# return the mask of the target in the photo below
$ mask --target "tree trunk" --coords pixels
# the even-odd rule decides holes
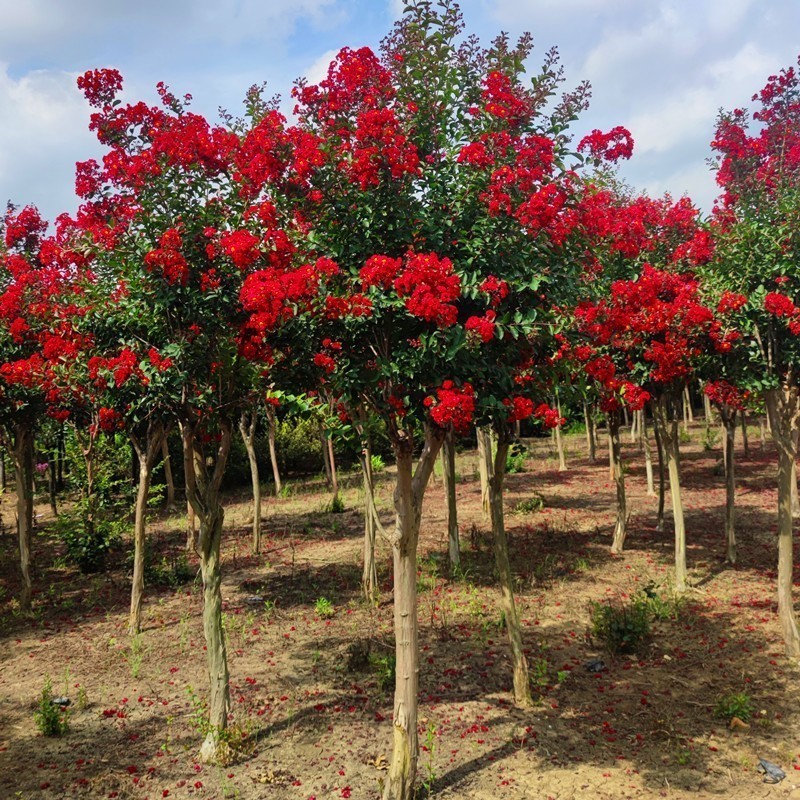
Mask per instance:
[[[134,562],[128,632],[132,637],[141,631],[141,613],[144,588],[145,550],[147,519],[147,506],[153,470],[155,462],[165,440],[163,428],[160,422],[150,422],[148,426],[145,443],[140,440],[133,432],[130,437],[138,458],[138,481],[135,505],[134,530]]]
[[[282,485],[276,450],[276,444],[277,426],[274,406],[267,402],[268,439],[270,456],[276,497],[280,496]]]
[[[673,511],[673,516],[675,539],[675,592],[682,593],[687,589],[686,544],[684,520],[680,482],[678,423],[674,414],[670,414],[670,398],[662,395],[655,407],[657,411],[656,416],[666,457]]]
[[[684,400],[687,417],[689,423],[694,423],[694,416],[692,403],[691,394],[689,387],[685,385],[684,390]]]
[[[64,477],[66,457],[65,435],[63,425],[59,429],[57,438],[58,454],[57,487],[57,491],[61,492],[64,488]]]
[[[255,439],[258,414],[258,407],[248,410],[243,411],[239,421],[239,429],[248,457],[250,468],[253,502],[252,545],[254,554],[260,553],[262,512],[260,476],[255,448]]]
[[[161,449],[166,487],[166,509],[172,511],[176,508],[176,496],[174,478],[171,465],[171,459],[169,449],[168,440],[165,435],[162,439]]]
[[[791,500],[792,514],[795,519],[800,515],[800,496],[798,492],[797,467],[796,460],[792,462],[791,491]],[[792,432],[795,452],[797,452],[798,442],[800,439],[800,430],[796,430]]]
[[[231,708],[228,665],[222,615],[220,548],[224,517],[219,491],[231,445],[232,425],[224,419],[220,424],[220,440],[210,475],[204,459],[197,458],[197,444],[194,430],[188,421],[184,419],[183,434],[184,468],[186,473],[187,495],[200,522],[198,546],[204,591],[203,619],[210,689],[209,706],[209,729],[200,751],[200,759],[208,764],[218,762],[225,759],[225,743],[222,734],[226,729]]]
[[[765,448],[766,444],[766,424],[763,416],[759,416],[760,447],[761,451]]]
[[[56,488],[56,456],[51,450],[48,455],[48,491],[50,507],[54,518],[58,517],[57,495]]]
[[[478,461],[481,486],[481,501],[484,522],[488,521],[490,517],[489,506],[489,486],[488,486],[490,466],[492,456],[491,449],[491,437],[482,435],[482,428],[476,428],[478,451]]]
[[[333,479],[330,458],[330,451],[328,448],[328,442],[323,424],[320,420],[319,427],[319,436],[323,460],[324,471],[327,485],[331,491],[333,488]]]
[[[721,419],[720,426],[720,431],[722,442],[722,446],[723,466],[726,471],[727,469],[727,462],[728,454],[726,444],[727,432],[726,427],[723,421]],[[734,431],[734,439],[735,437],[735,429]]]
[[[364,431],[362,435],[362,447],[359,458],[362,472],[365,498],[365,526],[363,552],[363,566],[361,583],[363,596],[369,602],[374,602],[378,589],[378,582],[375,549],[378,518],[374,502],[374,487],[373,482],[371,445]]]
[[[558,469],[559,472],[567,471],[567,465],[565,455],[565,451],[563,438],[561,430],[561,423],[555,427],[555,433],[559,464]],[[556,405],[560,420],[562,416],[560,398],[556,397]]]
[[[636,442],[639,415],[638,411],[633,410],[631,413],[630,440],[632,444]]]
[[[455,477],[455,447],[454,434],[452,430],[447,433],[441,450],[444,488],[447,504],[448,534],[448,551],[451,574],[460,566],[460,550]]]
[[[527,661],[524,653],[521,628],[513,591],[513,578],[510,565],[507,536],[504,521],[504,483],[506,463],[510,442],[505,432],[498,432],[498,444],[489,480],[490,494],[490,509],[495,559],[501,594],[501,607],[505,619],[512,657],[514,702],[521,707],[529,707],[532,703]]]
[[[655,496],[654,478],[651,447],[647,427],[647,422],[646,409],[641,410],[641,439],[644,449],[646,474],[647,488],[647,496]]]
[[[778,452],[778,577],[777,582],[778,612],[787,655],[794,658],[800,657],[800,636],[794,612],[792,591],[793,583],[793,521],[791,503],[791,486],[793,478],[793,468],[797,455],[794,433],[797,429],[800,416],[800,403],[797,390],[793,389],[775,389],[767,391],[765,396],[771,429]]]
[[[332,436],[327,436],[327,441],[328,455],[331,474],[331,485],[333,496],[335,497],[339,495],[338,476],[335,454]]]
[[[613,467],[616,490],[617,516],[611,547],[612,554],[620,554],[623,550],[626,536],[628,515],[626,499],[624,475],[621,453],[620,436],[620,426],[619,411],[608,413],[609,438],[611,445],[611,456]]]
[[[190,502],[187,499],[187,529],[186,552],[195,552],[197,548],[197,528],[195,511]]]
[[[613,447],[612,434],[610,429],[607,424],[608,453],[608,458],[609,480],[614,480],[615,475],[614,468],[614,462]]]
[[[393,751],[384,789],[383,800],[413,800],[418,754],[418,703],[419,657],[417,599],[417,567],[416,560],[423,495],[442,442],[442,432],[428,428],[426,434],[425,445],[417,467],[413,472],[413,441],[407,431],[395,431],[392,437],[397,465],[397,473],[394,500],[396,519],[395,531],[392,542],[394,574],[394,617],[396,652],[396,678],[393,720]]]
[[[590,412],[588,403],[584,401],[583,406],[587,443],[587,453],[590,461],[594,463],[596,460],[596,444],[593,415]]]
[[[365,500],[365,525],[363,551],[363,564],[361,585],[364,597],[367,602],[374,602],[378,592],[378,583],[377,568],[375,556],[375,547],[378,531],[386,538],[388,537],[381,523],[375,503],[371,443],[369,435],[367,412],[362,408],[358,408],[356,414],[351,415],[356,429],[361,439],[361,447],[359,451],[359,459],[363,480]]]
[[[656,414],[655,403],[652,407],[653,413],[653,427],[657,453],[659,480],[658,505],[656,530],[661,533],[664,529],[665,495],[665,486],[666,482],[665,469],[665,461],[664,446],[656,419]]]
[[[22,584],[19,600],[20,610],[26,614],[31,610],[32,592],[31,566],[32,554],[33,504],[34,440],[32,427],[23,423],[15,425],[13,448],[17,502],[17,523]]]
[[[704,406],[704,423],[707,431],[712,423],[713,412],[710,399],[708,395],[703,390],[702,394]]]
[[[743,442],[743,454],[745,459],[750,459],[749,441],[747,427],[747,420],[746,411],[741,411],[741,422]]]
[[[0,489],[5,491],[7,487],[6,467],[5,458],[5,453],[3,450],[0,454]]]
[[[735,524],[735,463],[734,451],[736,423],[736,409],[725,407],[719,409],[725,429],[725,440],[724,444],[725,460],[726,494],[726,507],[725,526],[727,547],[726,552],[726,560],[731,564],[735,564],[737,556],[736,549]]]

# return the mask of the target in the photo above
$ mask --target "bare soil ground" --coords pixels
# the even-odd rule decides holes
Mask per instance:
[[[522,712],[511,705],[508,649],[497,605],[489,531],[482,517],[475,452],[460,454],[458,496],[464,567],[461,577],[447,577],[445,505],[441,480],[433,480],[426,498],[419,566],[421,659],[419,796],[447,798],[750,798],[800,796],[799,667],[783,655],[774,599],[776,507],[773,451],[751,440],[751,458],[739,458],[737,495],[740,565],[724,565],[724,479],[713,470],[719,453],[703,451],[697,426],[683,462],[691,591],[656,628],[651,643],[637,656],[610,657],[588,636],[590,602],[630,598],[647,586],[669,599],[673,534],[655,531],[656,501],[645,494],[643,456],[633,444],[624,445],[633,512],[626,552],[620,558],[609,555],[614,493],[605,461],[590,464],[581,437],[569,437],[569,471],[559,474],[547,440],[537,441],[525,472],[509,476],[506,504],[527,654],[537,686],[537,706]],[[0,798],[238,798],[245,799],[378,798],[390,745],[392,692],[385,684],[392,637],[390,556],[380,545],[381,598],[374,608],[360,601],[361,498],[356,475],[346,481],[344,514],[323,513],[327,496],[320,481],[295,482],[291,496],[266,501],[264,552],[250,555],[247,496],[230,496],[224,544],[224,598],[236,728],[244,737],[241,759],[227,767],[205,767],[196,760],[206,683],[199,585],[190,582],[178,590],[148,587],[144,633],[133,643],[126,634],[129,582],[123,567],[88,577],[65,565],[60,546],[48,531],[49,510],[40,506],[34,615],[14,614],[16,544],[10,534],[0,537]],[[46,676],[72,701],[69,733],[59,740],[40,736],[32,718]],[[756,709],[748,730],[732,731],[713,713],[720,695],[747,692]],[[156,519],[153,526],[159,558],[182,552],[186,522],[175,514]],[[781,765],[788,777],[778,785],[765,784],[756,770],[759,756]],[[536,492],[545,499],[544,511],[515,515],[515,506]],[[390,522],[391,470],[379,482],[379,504]],[[314,608],[319,597],[333,603],[333,617],[322,618]],[[599,655],[609,668],[594,674],[584,664]],[[4,496],[3,519],[13,523],[12,497]]]

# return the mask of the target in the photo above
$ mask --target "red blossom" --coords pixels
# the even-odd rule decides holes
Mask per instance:
[[[534,403],[530,398],[519,396],[504,399],[503,403],[509,410],[508,422],[512,423],[518,421],[527,419],[534,414]]]
[[[440,427],[445,428],[452,426],[454,431],[458,433],[466,433],[471,425],[475,409],[475,397],[473,387],[468,382],[456,387],[453,381],[447,380],[436,391],[436,395],[427,397],[424,404],[429,408],[430,416],[433,422]]]
[[[634,141],[630,133],[624,126],[616,126],[607,133],[595,129],[581,140],[577,148],[579,152],[587,152],[595,159],[608,161],[613,163],[617,162],[620,158],[629,159],[633,152]]]
[[[461,292],[460,277],[454,273],[452,262],[447,258],[440,258],[434,254],[413,254],[407,258],[405,268],[394,282],[394,287],[400,297],[406,298],[405,303],[409,313],[444,328],[452,326],[457,320],[457,309],[453,302],[459,298]]]
[[[791,299],[780,293],[772,292],[765,295],[764,306],[765,310],[778,317],[788,317],[793,316],[798,312],[798,308],[794,304]]]
[[[495,332],[495,312],[490,310],[482,317],[473,316],[467,319],[465,325],[465,329],[469,334],[473,334],[477,339],[484,343],[488,343],[494,338]]]

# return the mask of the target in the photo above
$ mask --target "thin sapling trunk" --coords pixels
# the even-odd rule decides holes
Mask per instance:
[[[501,596],[501,607],[505,620],[512,655],[514,700],[519,707],[529,707],[532,703],[527,660],[524,653],[521,627],[513,591],[513,583],[504,518],[504,483],[507,457],[510,444],[509,437],[505,431],[499,431],[496,452],[492,466],[489,483],[490,491],[490,508],[495,559],[499,580]]]
[[[409,432],[396,429],[390,434],[396,458],[397,472],[394,500],[396,519],[392,545],[394,576],[394,617],[396,656],[396,677],[393,720],[393,750],[384,788],[383,800],[411,800],[414,796],[419,746],[418,737],[418,705],[419,659],[417,598],[417,548],[421,518],[423,496],[443,439],[443,431],[427,427],[424,447],[416,469],[413,468],[413,441]]]
[[[614,555],[623,552],[627,529],[628,512],[626,499],[624,473],[621,454],[620,433],[620,418],[619,411],[608,413],[609,436],[616,494],[617,516],[612,540],[611,551]]]
[[[797,457],[796,436],[800,414],[800,402],[797,389],[772,389],[766,392],[766,402],[772,435],[778,450],[778,571],[777,586],[779,619],[787,655],[794,658],[800,657],[800,636],[794,611],[793,596],[793,519],[791,503],[791,485],[793,481],[793,468]]]
[[[447,505],[448,535],[448,552],[451,575],[460,567],[460,551],[455,474],[455,447],[454,434],[451,429],[446,435],[441,451],[444,489]]]
[[[149,421],[144,441],[133,431],[129,435],[138,459],[138,478],[134,522],[134,563],[129,620],[129,633],[132,637],[141,631],[141,613],[144,589],[145,553],[147,518],[147,505],[155,462],[165,440],[163,427],[160,421]]]
[[[200,759],[207,763],[219,763],[227,757],[224,735],[231,707],[228,664],[222,616],[220,549],[224,517],[224,510],[221,503],[220,488],[231,446],[232,424],[227,420],[220,421],[220,437],[213,466],[208,468],[204,459],[196,458],[199,447],[191,421],[183,420],[183,446],[187,496],[199,520],[199,531],[197,544],[203,583],[203,624],[206,644],[207,664],[210,685],[208,731],[200,751]]]
[[[239,429],[248,458],[250,468],[252,491],[253,514],[252,533],[252,543],[253,553],[260,553],[261,539],[262,506],[261,499],[261,487],[259,470],[255,447],[255,441],[258,412],[258,407],[243,411],[239,421]]]

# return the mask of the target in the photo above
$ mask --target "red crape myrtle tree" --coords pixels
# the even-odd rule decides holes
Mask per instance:
[[[764,395],[778,455],[778,608],[787,654],[800,657],[800,635],[794,613],[792,596],[793,568],[792,486],[800,425],[800,297],[800,73],[794,65],[769,78],[764,88],[752,98],[754,113],[742,108],[720,114],[712,146],[715,152],[718,183],[723,191],[715,208],[714,218],[720,243],[712,283],[720,290],[740,299],[738,315],[749,352],[748,369],[740,387]]]
[[[633,407],[637,407],[647,394],[651,399],[654,418],[665,450],[673,505],[675,536],[675,589],[680,592],[686,590],[686,563],[685,534],[680,487],[677,404],[687,381],[704,359],[728,353],[739,334],[725,326],[701,300],[699,282],[692,274],[658,270],[646,264],[638,279],[614,281],[607,299],[581,303],[575,311],[578,327],[589,343],[577,351],[587,373],[604,388],[614,406],[620,401],[613,395],[627,396]],[[621,549],[622,541],[614,540]]]
[[[413,3],[384,45],[381,57],[366,49],[341,51],[320,84],[296,87],[298,124],[285,133],[293,148],[294,187],[304,186],[309,247],[316,249],[316,269],[329,277],[306,317],[317,329],[314,361],[324,391],[342,402],[355,418],[366,412],[378,414],[386,424],[396,458],[395,529],[391,539],[394,567],[396,670],[393,752],[384,797],[405,800],[413,795],[418,752],[417,696],[419,663],[417,627],[416,559],[423,495],[446,432],[464,432],[472,423],[479,405],[483,419],[506,426],[536,410],[514,377],[538,350],[532,341],[551,284],[567,283],[571,267],[555,254],[556,234],[551,235],[572,190],[563,165],[568,152],[564,129],[584,105],[585,88],[567,96],[548,117],[543,111],[560,79],[553,53],[529,90],[522,86],[522,63],[531,48],[527,37],[514,49],[503,36],[487,51],[470,38],[458,45],[464,25],[454,3]],[[241,298],[255,320],[273,307],[270,270],[247,278]],[[515,651],[515,697],[523,704],[530,700],[520,636]],[[494,476],[502,487],[502,470]]]
[[[585,269],[581,293],[586,300],[578,306],[573,325],[573,356],[583,363],[582,372],[599,397],[603,411],[608,414],[611,459],[617,494],[617,517],[612,544],[614,553],[623,550],[628,518],[619,442],[620,414],[624,405],[633,410],[643,410],[644,404],[652,399],[671,412],[672,394],[682,390],[681,381],[689,375],[688,371],[667,381],[657,380],[658,392],[643,388],[641,381],[647,378],[647,370],[631,361],[630,348],[645,343],[648,332],[656,338],[664,333],[661,327],[672,323],[658,316],[667,307],[657,305],[652,319],[634,303],[627,309],[624,298],[612,296],[626,284],[621,281],[640,279],[645,267],[653,274],[653,265],[674,272],[704,264],[713,252],[713,244],[706,230],[700,225],[698,212],[686,197],[674,202],[669,196],[656,200],[645,196],[631,197],[602,172],[596,181],[587,185],[575,210],[575,239],[585,247]],[[627,313],[639,314],[638,323],[642,327],[636,343],[618,332],[625,332]],[[663,475],[663,454],[661,430],[655,426]],[[649,285],[657,293],[650,299],[657,304],[668,299],[659,297],[657,287]],[[663,510],[663,480],[659,498],[659,521]],[[646,361],[655,362],[657,350],[647,353]],[[601,309],[601,317],[594,316]]]
[[[111,341],[104,341],[106,361],[97,364],[97,380],[107,377],[110,391],[141,392],[140,400],[153,404],[181,426],[187,497],[200,523],[197,545],[204,588],[204,625],[210,686],[209,729],[200,754],[207,762],[226,758],[224,733],[231,710],[228,667],[222,619],[220,549],[224,512],[220,492],[234,429],[271,354],[264,336],[273,328],[292,319],[298,302],[317,287],[317,273],[311,266],[294,273],[288,270],[293,252],[273,204],[267,200],[269,182],[280,173],[280,155],[273,146],[263,148],[261,166],[264,177],[256,194],[241,172],[258,168],[241,130],[211,125],[160,85],[161,108],[140,102],[123,106],[116,98],[123,82],[115,70],[99,70],[85,74],[78,82],[95,110],[90,124],[107,150],[101,166],[91,161],[78,165],[78,190],[88,200],[76,217],[91,246],[97,291],[112,298],[113,310],[100,306],[96,313],[109,313],[117,339],[116,355]],[[285,270],[273,276],[271,313],[248,323],[241,308],[240,293],[248,275],[275,263]],[[160,424],[144,425],[143,456],[160,435]],[[122,420],[133,434],[146,419],[132,415]],[[170,379],[152,381],[152,369]],[[158,396],[147,395],[157,386]]]
[[[75,307],[63,301],[66,290],[80,273],[85,260],[66,246],[62,236],[45,237],[47,225],[35,208],[28,206],[18,211],[10,207],[3,221],[4,232],[0,260],[0,420],[4,443],[10,447],[15,467],[18,527],[22,584],[20,607],[25,611],[30,610],[32,589],[31,574],[31,548],[33,516],[34,435],[45,412],[62,421],[61,395],[53,380],[52,367],[75,360],[82,347],[82,338],[73,327]]]

